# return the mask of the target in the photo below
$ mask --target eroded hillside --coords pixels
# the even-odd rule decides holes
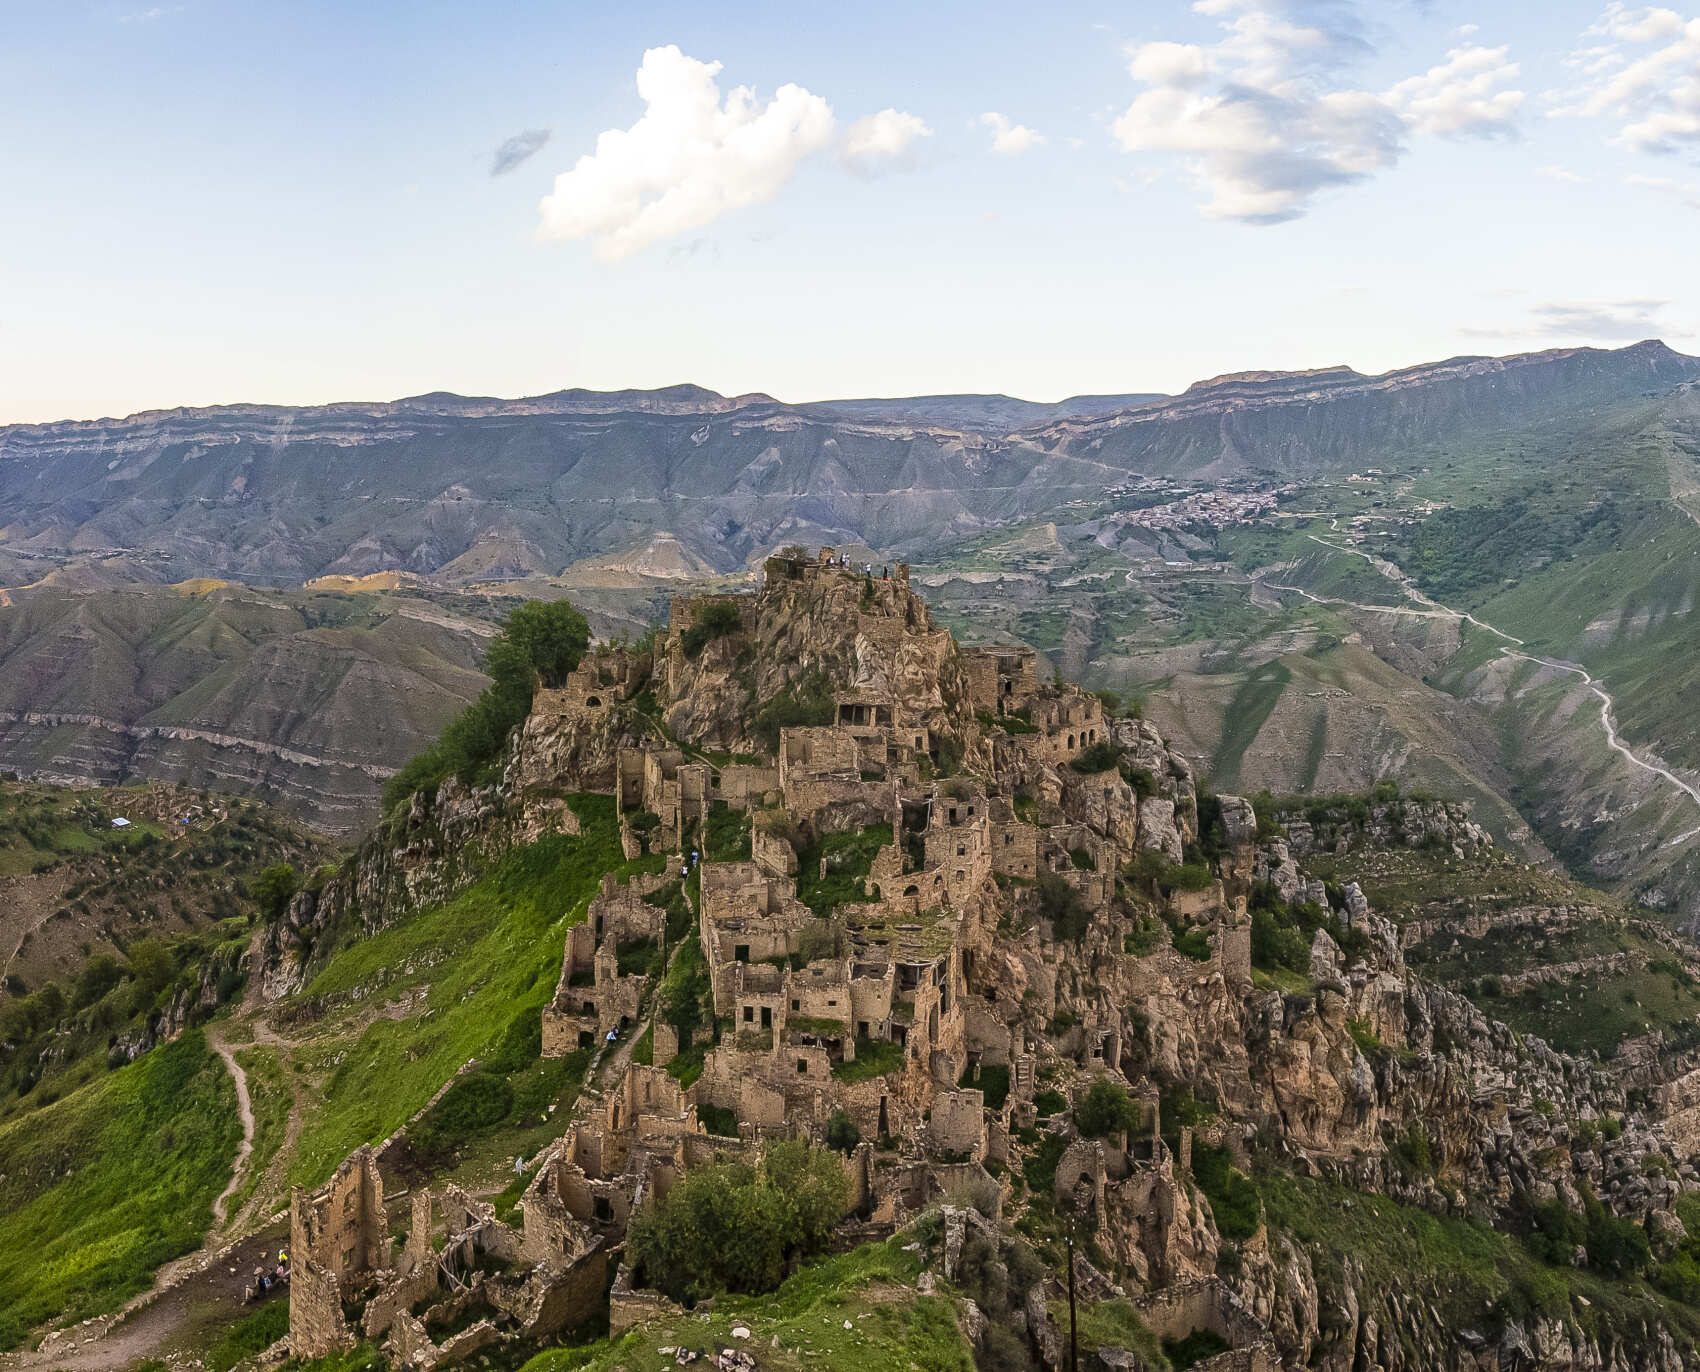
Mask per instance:
[[[495,783],[405,797],[341,871],[294,894],[256,934],[244,1009],[227,1030],[290,1083],[279,1114],[259,1128],[252,1224],[299,1182],[290,1217],[287,1345],[298,1358],[373,1356],[416,1366],[533,1358],[536,1371],[704,1356],[725,1366],[1066,1367],[1072,1271],[1081,1352],[1110,1367],[1677,1368],[1692,1363],[1700,1330],[1695,1282],[1695,955],[1655,922],[1503,852],[1465,804],[1381,787],[1373,795],[1290,801],[1212,793],[1152,724],[1043,673],[1031,649],[960,646],[935,623],[901,565],[854,567],[828,553],[770,559],[756,596],[683,598],[653,646],[594,651],[556,687],[538,690]],[[190,1274],[173,1347],[205,1351],[235,1326],[284,1330],[271,1296],[250,1314]],[[57,1337],[37,1356],[56,1366],[96,1365],[100,1336],[81,1348]]]

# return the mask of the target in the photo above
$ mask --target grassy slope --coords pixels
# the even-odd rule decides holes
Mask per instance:
[[[1578,661],[1603,678],[1615,698],[1620,729],[1630,740],[1656,738],[1667,761],[1700,766],[1700,718],[1687,706],[1700,682],[1700,619],[1693,613],[1700,594],[1700,528],[1675,510],[1664,510],[1639,523],[1622,546],[1585,561],[1560,563],[1484,604],[1482,617],[1527,640],[1534,651]]]
[[[1592,1333],[1606,1327],[1637,1335],[1646,1323],[1665,1324],[1690,1343],[1700,1334],[1700,1315],[1634,1281],[1611,1281],[1581,1269],[1550,1266],[1538,1260],[1515,1238],[1469,1220],[1439,1217],[1385,1198],[1319,1181],[1274,1174],[1258,1178],[1269,1227],[1290,1233],[1311,1251],[1324,1309],[1341,1305],[1341,1262],[1346,1255],[1360,1268],[1364,1285],[1375,1291],[1407,1290],[1435,1301],[1458,1328],[1492,1326],[1500,1316],[1523,1319],[1534,1313],[1571,1317]],[[1390,1331],[1403,1341],[1406,1331]]]
[[[1401,924],[1415,918],[1445,921],[1439,932],[1407,949],[1407,960],[1426,977],[1469,997],[1487,1014],[1522,1031],[1538,1035],[1563,1052],[1597,1052],[1608,1060],[1622,1041],[1659,1029],[1674,1043],[1692,1038],[1700,1027],[1700,987],[1651,935],[1652,923],[1615,898],[1554,873],[1517,864],[1500,852],[1461,861],[1429,852],[1404,850],[1306,859],[1307,873],[1328,880],[1357,880],[1374,907]],[[1597,916],[1546,935],[1521,927],[1496,927],[1477,939],[1461,928],[1469,912],[1493,913],[1529,906],[1574,906],[1594,906]],[[1630,956],[1627,967],[1593,964],[1557,983],[1534,985],[1512,994],[1496,984],[1508,976],[1542,967],[1604,958],[1621,952]]]
[[[522,1372],[567,1372],[580,1367],[595,1372],[673,1364],[660,1350],[680,1347],[702,1351],[710,1362],[717,1347],[741,1346],[730,1331],[741,1324],[752,1332],[747,1344],[764,1368],[779,1372],[912,1372],[972,1372],[972,1351],[956,1326],[952,1302],[944,1296],[917,1297],[913,1289],[922,1267],[917,1255],[902,1250],[910,1236],[901,1234],[883,1244],[869,1245],[803,1268],[769,1296],[716,1298],[712,1313],[663,1318],[615,1338],[580,1347],[545,1351],[526,1364]]]
[[[198,1246],[210,1222],[212,1202],[225,1183],[241,1131],[232,1083],[197,1029],[0,1132],[0,1346],[14,1345],[36,1324],[53,1317],[75,1320],[112,1308],[146,1287],[156,1266]]]
[[[359,988],[363,994],[319,1024],[295,1057],[314,1084],[318,1106],[306,1121],[290,1171],[291,1182],[316,1185],[355,1147],[382,1139],[408,1120],[469,1059],[491,1053],[517,1017],[535,1014],[553,996],[567,928],[582,918],[604,872],[656,868],[661,860],[622,861],[612,797],[573,797],[571,802],[584,827],[580,836],[550,836],[506,856],[489,875],[451,900],[338,952],[307,989],[308,995],[335,995]],[[427,1009],[363,1024],[367,1010],[424,987]]]

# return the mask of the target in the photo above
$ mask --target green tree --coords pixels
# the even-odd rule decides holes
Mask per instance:
[[[1035,884],[1035,893],[1038,915],[1051,923],[1054,936],[1058,941],[1077,942],[1083,938],[1090,924],[1090,911],[1078,891],[1061,876],[1050,872],[1041,872]]]
[[[831,1117],[828,1123],[825,1137],[828,1147],[846,1155],[853,1153],[861,1139],[858,1127],[845,1111],[838,1109]]]
[[[627,1248],[645,1281],[678,1301],[697,1301],[720,1291],[763,1292],[777,1286],[791,1260],[820,1252],[848,1208],[850,1187],[841,1163],[833,1153],[796,1141],[772,1144],[757,1168],[737,1161],[689,1170],[661,1199],[632,1219]]]
[[[99,1000],[122,980],[123,973],[116,959],[107,954],[97,954],[89,959],[78,977],[76,985],[76,1002],[79,1007],[90,1005]]]
[[[289,903],[300,887],[300,878],[295,868],[289,863],[278,863],[264,869],[254,878],[249,891],[266,922],[274,922],[281,918]]]
[[[174,972],[173,959],[163,943],[154,938],[146,938],[132,945],[128,952],[129,968],[139,987],[150,1001],[169,984]]]
[[[1082,1135],[1089,1138],[1102,1138],[1132,1130],[1139,1122],[1139,1110],[1126,1088],[1112,1081],[1101,1079],[1092,1084],[1074,1112],[1075,1122]]]
[[[589,627],[584,617],[568,600],[551,601],[530,600],[520,605],[504,619],[500,638],[493,643],[511,644],[539,675],[544,686],[558,689],[578,665],[589,644]],[[526,693],[526,705],[530,700],[529,689]]]
[[[589,630],[585,619],[568,601],[527,601],[509,614],[487,647],[484,666],[492,682],[471,706],[449,724],[437,741],[403,767],[385,788],[385,806],[388,811],[420,792],[434,790],[452,774],[471,784],[492,777],[512,732],[528,715],[537,684],[558,687],[578,664],[589,642]]]

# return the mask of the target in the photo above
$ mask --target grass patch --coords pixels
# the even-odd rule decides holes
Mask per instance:
[[[828,835],[808,845],[800,855],[800,871],[796,895],[818,915],[827,916],[838,904],[865,901],[864,884],[879,848],[893,843],[891,824],[881,823],[850,832]],[[823,859],[825,875],[821,876]]]
[[[1123,1299],[1077,1305],[1077,1326],[1080,1351],[1087,1358],[1101,1348],[1126,1348],[1138,1354],[1149,1372],[1168,1372],[1172,1365],[1164,1347],[1143,1322],[1131,1304]],[[1069,1311],[1066,1299],[1051,1303],[1050,1313],[1066,1343],[1069,1330]]]
[[[834,1067],[833,1074],[837,1079],[850,1083],[866,1080],[903,1069],[905,1058],[904,1046],[891,1041],[859,1038],[855,1042],[855,1058],[845,1060]]]
[[[545,1067],[533,1065],[534,1053],[517,1053],[518,1039],[553,993],[567,928],[582,919],[605,871],[625,873],[612,797],[576,796],[568,799],[582,824],[579,836],[551,835],[506,855],[487,876],[449,901],[338,952],[307,989],[311,995],[333,995],[358,988],[386,999],[426,982],[430,1015],[397,1020],[377,1018],[352,1044],[330,1032],[297,1052],[297,1060],[323,1077],[319,1103],[303,1127],[289,1180],[315,1186],[356,1146],[383,1138],[410,1118],[469,1058],[487,1059],[509,1044],[500,1075],[510,1083],[515,1115],[546,1108],[552,1088],[561,1095],[577,1089],[563,1058]],[[446,1129],[436,1142],[453,1144]]]
[[[262,1183],[267,1168],[285,1139],[293,1098],[284,1067],[275,1050],[259,1045],[236,1051],[236,1059],[246,1075],[255,1122],[254,1142],[244,1179],[227,1203],[227,1215],[237,1216]]]
[[[71,1322],[115,1307],[147,1286],[157,1266],[198,1246],[212,1220],[212,1202],[226,1183],[241,1131],[232,1082],[198,1028],[0,1132],[0,1346],[14,1347],[31,1329],[50,1318]]]
[[[920,1255],[902,1251],[914,1236],[906,1231],[881,1244],[869,1245],[802,1267],[771,1294],[757,1297],[717,1296],[711,1311],[667,1317],[640,1326],[619,1337],[578,1347],[545,1350],[525,1364],[520,1372],[612,1372],[618,1368],[659,1367],[673,1363],[661,1348],[683,1348],[704,1353],[708,1364],[718,1348],[741,1345],[730,1336],[733,1325],[745,1324],[762,1339],[757,1353],[762,1369],[778,1372],[975,1372],[972,1351],[956,1325],[953,1302],[942,1296],[918,1297],[913,1289],[923,1267]]]
[[[208,1350],[203,1360],[208,1372],[227,1372],[238,1363],[255,1356],[287,1334],[289,1325],[289,1302],[286,1293],[270,1300],[260,1308],[228,1328]]]
[[[1011,1072],[1007,1065],[982,1065],[977,1072],[971,1067],[966,1068],[958,1085],[965,1088],[979,1088],[983,1094],[985,1107],[994,1111],[1001,1109],[1007,1097]]]
[[[1071,1141],[1066,1134],[1046,1133],[1033,1150],[1023,1159],[1022,1174],[1027,1185],[1034,1193],[1049,1196],[1054,1187],[1056,1167]]]
[[[749,861],[752,855],[750,815],[745,811],[735,810],[724,802],[714,802],[704,825],[702,853],[706,861]]]

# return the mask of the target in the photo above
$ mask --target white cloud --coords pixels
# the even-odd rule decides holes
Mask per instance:
[[[1491,136],[1510,132],[1526,97],[1522,91],[1501,88],[1502,83],[1515,79],[1520,68],[1509,60],[1507,47],[1490,49],[1468,43],[1447,53],[1447,60],[1421,75],[1402,80],[1388,91],[1385,99],[1417,132],[1447,136]]]
[[[1549,164],[1537,168],[1537,174],[1547,179],[1560,182],[1571,183],[1583,183],[1586,179],[1580,175],[1561,165]]]
[[[1670,301],[1657,298],[1581,301],[1555,301],[1533,305],[1524,319],[1514,324],[1467,328],[1464,332],[1482,338],[1544,339],[1554,343],[1627,343],[1672,333],[1672,324],[1663,318]]]
[[[980,124],[993,131],[992,152],[1004,155],[1014,155],[1022,153],[1046,142],[1045,136],[1026,126],[1014,123],[1001,113],[987,112],[980,116]]]
[[[1623,178],[1626,185],[1648,189],[1677,198],[1689,207],[1700,208],[1700,182],[1683,182],[1674,178],[1639,174],[1632,174]]]
[[[1127,151],[1178,153],[1194,181],[1208,194],[1200,209],[1207,217],[1270,224],[1297,218],[1326,189],[1359,182],[1398,163],[1409,135],[1481,136],[1508,132],[1525,96],[1503,86],[1518,73],[1505,48],[1485,49],[1468,42],[1447,54],[1446,61],[1381,93],[1355,88],[1343,73],[1374,51],[1352,0],[1195,0],[1194,11],[1217,19],[1222,34],[1216,43],[1204,46],[1160,41],[1130,49],[1128,71],[1141,89],[1112,125],[1113,135]]]
[[[1659,316],[1670,302],[1662,299],[1629,299],[1624,300],[1585,302],[1557,302],[1536,306],[1532,312],[1533,320],[1540,329],[1551,336],[1584,340],[1637,341],[1657,335],[1662,326]]]
[[[1203,83],[1210,76],[1210,58],[1205,49],[1197,45],[1155,41],[1134,48],[1130,54],[1129,70],[1134,79],[1143,83],[1157,85],[1191,86]]]
[[[1617,125],[1613,143],[1644,153],[1669,154],[1700,144],[1700,17],[1686,18],[1672,10],[1658,7],[1632,8],[1614,2],[1584,37],[1598,40],[1577,49],[1566,61],[1583,79],[1578,88],[1562,93],[1552,115],[1612,120]]]
[[[1467,23],[1459,26],[1455,31],[1455,36],[1464,38],[1468,38],[1479,32],[1479,25],[1472,23]]]
[[[796,84],[785,84],[763,105],[750,87],[734,87],[722,102],[716,78],[722,65],[697,61],[671,45],[646,51],[637,75],[637,89],[647,108],[629,129],[611,129],[599,135],[594,152],[580,157],[574,168],[557,176],[553,192],[540,203],[539,237],[554,240],[593,239],[598,260],[624,259],[664,239],[704,227],[728,212],[774,199],[802,160],[830,144],[835,123],[827,101]]]
[[[919,116],[888,108],[853,122],[846,132],[840,148],[840,160],[847,169],[858,175],[870,175],[886,167],[912,165],[914,145],[921,138],[931,137],[933,132]]]

